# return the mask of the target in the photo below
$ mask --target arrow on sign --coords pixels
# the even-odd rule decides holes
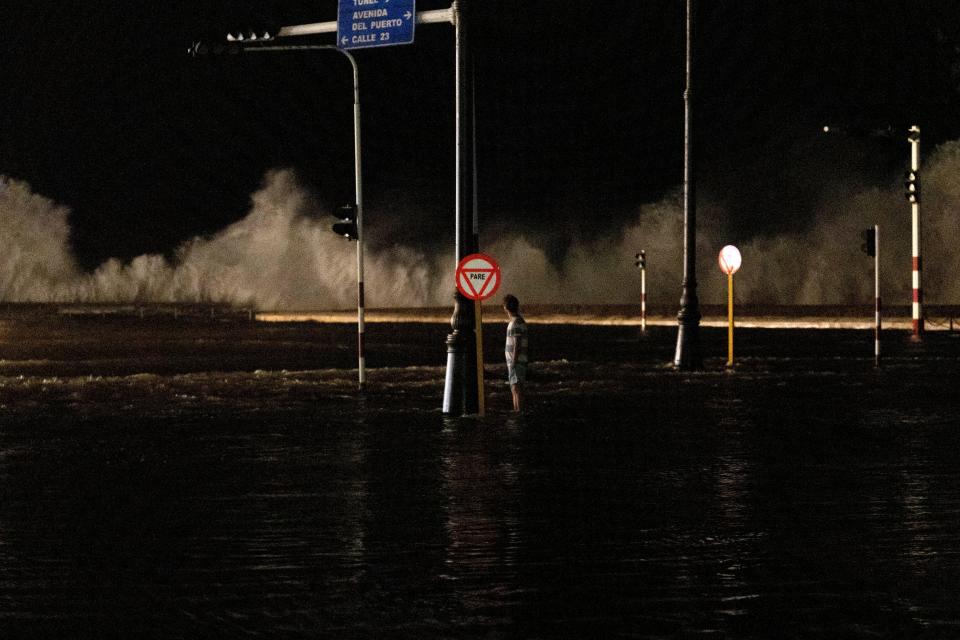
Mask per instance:
[[[408,20],[411,19],[412,15],[413,14],[409,11],[408,11],[404,13],[404,17]]]

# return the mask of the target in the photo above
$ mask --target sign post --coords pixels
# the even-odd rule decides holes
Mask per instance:
[[[907,177],[907,189],[906,196],[911,206],[912,238],[912,286],[913,290],[912,311],[912,327],[913,331],[912,340],[917,341],[922,339],[924,332],[923,296],[921,283],[922,265],[921,253],[920,180],[919,172],[920,168],[920,128],[914,124],[908,131],[908,139],[911,151],[910,170]]]
[[[342,49],[352,49],[409,44],[413,42],[416,21],[415,0],[339,0],[337,26],[337,46]]]
[[[734,361],[734,292],[733,276],[740,267],[742,262],[742,258],[738,249],[732,245],[727,245],[721,249],[719,256],[719,263],[721,271],[728,276],[728,356],[727,367],[732,366]]]
[[[481,417],[485,415],[484,371],[482,332],[482,301],[494,295],[501,285],[501,274],[499,265],[491,258],[484,254],[476,253],[467,256],[460,261],[456,270],[456,284],[459,291],[464,297],[475,301],[476,351],[478,402],[478,413]]]
[[[646,332],[646,310],[647,305],[646,280],[646,258],[645,251],[641,250],[639,253],[635,254],[635,264],[641,271],[641,331],[644,335]]]
[[[875,366],[880,366],[881,305],[880,286],[880,278],[879,271],[880,267],[879,258],[879,225],[876,225],[863,231],[863,241],[861,248],[868,256],[874,258],[875,321],[874,328],[874,344]]]
[[[881,328],[881,299],[880,288],[879,225],[874,225],[874,232],[875,252],[874,261],[875,299],[875,366],[880,366],[881,348],[880,344]]]

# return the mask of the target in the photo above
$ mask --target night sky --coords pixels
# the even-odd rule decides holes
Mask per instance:
[[[28,182],[34,191],[70,207],[75,252],[88,269],[113,256],[128,258],[147,252],[169,253],[191,236],[213,233],[247,214],[250,196],[271,168],[292,167],[324,209],[352,201],[352,127],[349,65],[333,52],[191,58],[185,53],[192,39],[219,39],[230,27],[263,21],[298,24],[336,19],[336,1],[189,1],[157,2],[63,0],[0,7],[3,67],[0,173]],[[744,238],[804,227],[828,185],[840,181],[887,186],[898,178],[908,154],[904,139],[834,139],[818,132],[825,122],[867,127],[921,125],[925,151],[960,136],[960,12],[953,0],[796,1],[716,0],[700,2],[697,128],[701,201],[731,210],[731,235]],[[552,252],[563,252],[564,239],[611,232],[641,206],[676,192],[682,176],[683,6],[682,0],[613,0],[603,3],[478,1],[477,69],[480,202],[485,233],[505,228],[536,234],[548,228]],[[368,232],[374,243],[449,244],[453,234],[453,29],[448,25],[419,25],[414,45],[358,51],[363,108],[364,172]],[[418,10],[445,8],[450,2],[419,0]],[[295,39],[303,43],[332,43],[333,35]]]

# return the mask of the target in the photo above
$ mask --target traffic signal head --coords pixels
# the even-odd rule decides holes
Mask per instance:
[[[339,220],[332,225],[332,230],[339,235],[346,237],[350,241],[358,238],[358,231],[356,222],[357,212],[357,205],[352,203],[340,207],[335,215]]]
[[[875,229],[872,227],[863,231],[862,234],[864,242],[861,245],[861,250],[865,252],[868,256],[872,257],[876,256],[876,238]]]
[[[635,266],[641,269],[645,269],[646,263],[645,251],[641,250],[639,253],[635,254]]]
[[[272,25],[260,25],[253,27],[247,27],[231,30],[226,37],[227,41],[232,42],[267,42],[275,39],[279,30],[278,26]]]
[[[907,200],[912,204],[920,202],[920,177],[918,172],[913,170],[906,171],[906,179],[904,183],[905,190],[904,194]]]

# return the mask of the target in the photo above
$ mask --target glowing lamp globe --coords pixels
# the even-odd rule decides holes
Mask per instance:
[[[738,271],[742,263],[742,258],[738,249],[732,245],[727,245],[722,248],[719,254],[719,265],[722,272],[727,275],[732,275]]]

